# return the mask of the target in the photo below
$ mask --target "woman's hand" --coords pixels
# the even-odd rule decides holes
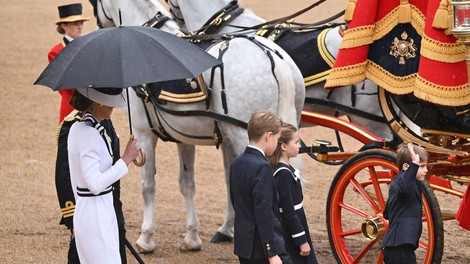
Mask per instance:
[[[122,156],[123,161],[128,165],[134,160],[136,159],[139,153],[138,139],[133,139],[128,142],[123,155]]]

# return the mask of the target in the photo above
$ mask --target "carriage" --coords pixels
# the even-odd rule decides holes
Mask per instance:
[[[327,200],[326,215],[329,240],[337,261],[341,263],[382,263],[378,246],[388,227],[388,223],[383,216],[389,185],[399,170],[396,165],[396,143],[376,136],[364,129],[344,119],[303,110],[302,115],[303,122],[319,125],[340,131],[352,137],[364,146],[358,151],[342,152],[328,151],[330,142],[320,141],[315,143],[323,148],[316,149],[317,154],[310,154],[317,160],[324,163],[343,161],[331,184]],[[441,211],[438,197],[443,199],[443,204],[449,203],[448,195],[458,200],[462,198],[469,181],[469,159],[468,152],[470,148],[468,141],[469,135],[444,131],[422,129],[425,134],[419,136],[412,132],[399,118],[393,108],[393,96],[380,87],[379,95],[382,108],[394,131],[404,140],[423,146],[430,153],[428,179],[423,184],[423,232],[417,252],[419,263],[439,263],[442,257],[444,245],[444,228],[443,221],[455,219],[456,208]]]
[[[396,164],[396,142],[377,137],[362,127],[337,118],[308,111],[302,111],[302,121],[338,130],[352,137],[364,145],[358,152],[328,152],[329,142],[316,142],[322,147],[317,154],[311,156],[320,162],[331,163],[343,162],[332,181],[327,200],[326,215],[329,240],[336,259],[339,263],[382,263],[383,256],[378,247],[389,225],[383,214],[387,198],[388,186],[398,172]],[[457,208],[446,208],[450,205],[460,205],[470,179],[470,127],[468,123],[468,104],[450,107],[424,101],[411,94],[396,95],[379,86],[378,93],[379,103],[387,123],[400,140],[420,145],[428,151],[429,155],[427,179],[423,184],[423,234],[420,239],[417,253],[418,263],[441,263],[444,245],[444,221],[456,219]],[[452,31],[463,44],[468,45],[468,24],[462,21],[469,18],[466,3],[452,2]]]
[[[336,260],[341,263],[381,263],[383,256],[378,246],[386,231],[388,223],[383,216],[389,185],[398,171],[395,152],[398,142],[377,135],[355,122],[351,122],[333,115],[317,112],[305,107],[301,114],[302,125],[315,125],[330,128],[341,132],[357,140],[362,146],[359,150],[345,151],[339,142],[337,147],[326,141],[319,140],[310,146],[305,145],[301,150],[319,162],[340,166],[331,184],[327,200],[326,214],[329,239]],[[470,135],[466,119],[467,109],[440,107],[430,103],[426,103],[408,95],[396,95],[378,86],[377,91],[377,99],[385,121],[400,141],[412,142],[422,146],[430,153],[428,179],[423,185],[423,232],[417,252],[419,262],[428,263],[439,263],[442,257],[444,245],[444,225],[442,221],[455,219],[456,210],[441,210],[440,205],[451,199],[462,199],[470,178]],[[169,1],[170,7],[174,1]],[[416,126],[410,126],[414,122]],[[199,226],[198,220],[195,226]]]

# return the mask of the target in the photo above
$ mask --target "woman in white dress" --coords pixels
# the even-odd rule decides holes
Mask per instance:
[[[105,263],[116,264],[120,262],[118,227],[113,204],[112,184],[128,173],[128,164],[137,158],[139,150],[137,140],[129,141],[122,157],[113,164],[113,152],[106,132],[99,122],[104,119],[110,119],[114,107],[125,107],[125,102],[121,88],[78,88],[74,93],[70,102],[74,108],[85,113],[81,121],[73,124],[70,130],[68,140],[68,153],[71,181],[76,203],[74,218],[74,232],[78,254],[82,264],[93,263]]]

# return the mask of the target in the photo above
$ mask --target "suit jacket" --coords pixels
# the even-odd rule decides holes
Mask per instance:
[[[421,184],[416,178],[416,174],[419,166],[412,162],[406,171],[402,171],[396,176],[391,185],[389,191],[389,196],[384,213],[384,217],[389,220],[389,226],[387,232],[381,245],[381,248],[399,246],[407,244],[411,245],[417,248],[422,231],[422,189]]]
[[[245,259],[262,259],[277,255],[286,253],[279,216],[278,202],[278,198],[275,186],[271,167],[264,156],[260,151],[250,147],[247,147],[244,152],[237,157],[232,164],[230,170],[230,193],[235,212],[234,235],[234,254]]]

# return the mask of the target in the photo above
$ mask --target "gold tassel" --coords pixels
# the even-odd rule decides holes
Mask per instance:
[[[432,26],[435,28],[440,29],[448,29],[450,26],[450,14],[449,10],[450,6],[449,4],[449,0],[441,0],[438,8],[435,15]]]
[[[345,22],[349,23],[352,20],[354,12],[356,5],[357,0],[349,0],[349,1],[346,8],[344,18]]]
[[[410,23],[411,21],[411,7],[408,0],[400,0],[400,4],[398,13],[399,19],[399,23]]]

